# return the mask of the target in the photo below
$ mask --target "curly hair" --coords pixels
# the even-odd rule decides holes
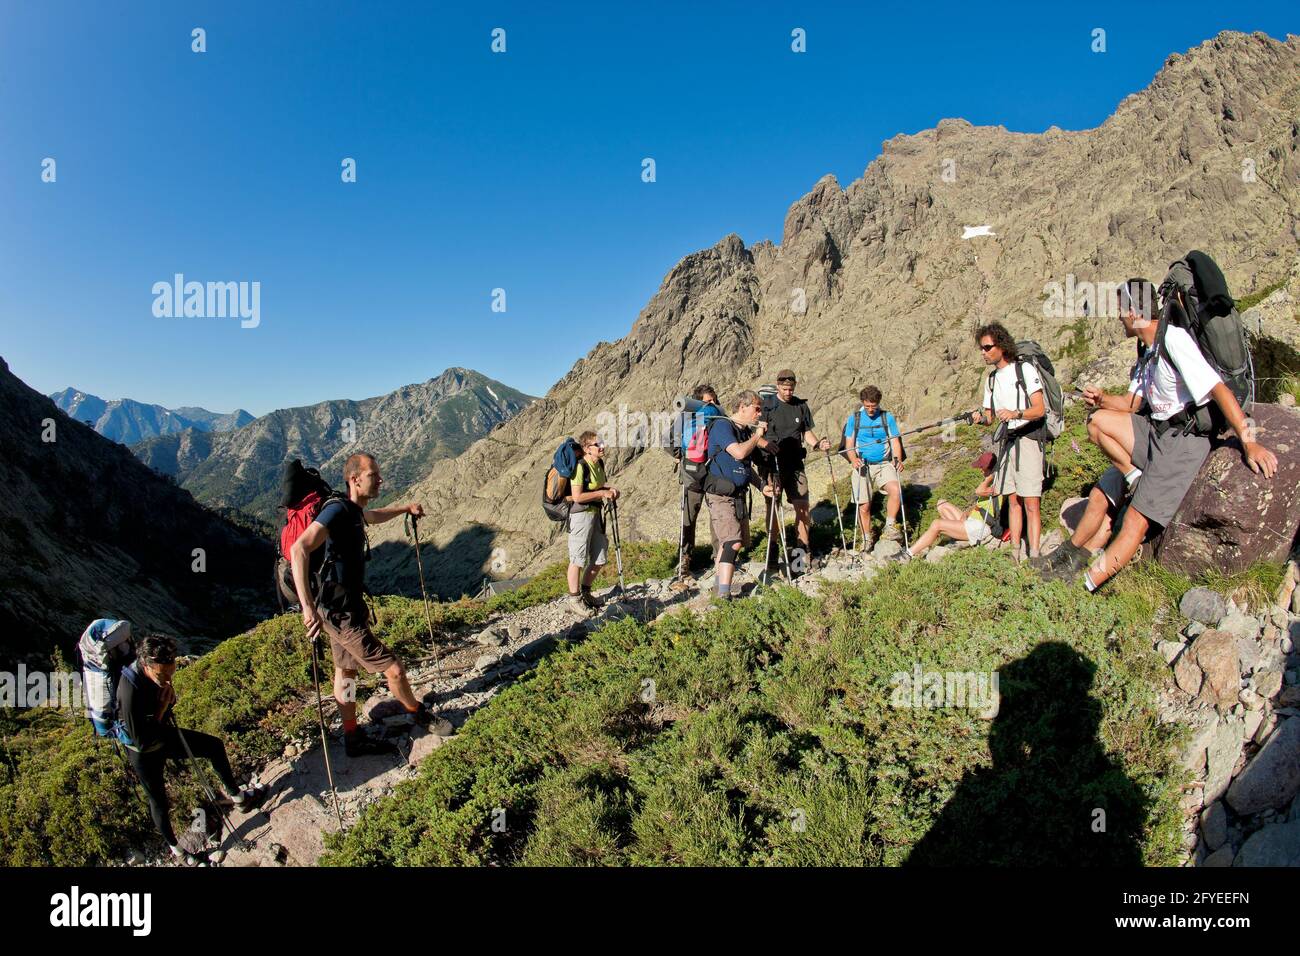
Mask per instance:
[[[1000,323],[995,322],[978,327],[975,333],[975,341],[978,345],[981,339],[988,337],[993,340],[993,344],[1001,350],[1005,359],[1009,362],[1014,362],[1018,357],[1015,341],[1009,331]]]
[[[879,403],[882,398],[882,392],[876,385],[868,385],[861,390],[859,394],[860,401],[865,402]]]

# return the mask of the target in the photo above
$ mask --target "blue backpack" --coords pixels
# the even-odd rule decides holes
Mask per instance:
[[[135,655],[129,622],[105,618],[93,621],[83,633],[78,644],[83,666],[83,686],[88,716],[97,735],[103,737],[114,736],[117,702],[117,687],[124,667],[134,661]]]

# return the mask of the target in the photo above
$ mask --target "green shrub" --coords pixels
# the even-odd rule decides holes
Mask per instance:
[[[347,835],[330,839],[323,862],[336,865],[507,864],[891,865],[905,862],[916,846],[933,862],[961,854],[967,863],[1173,863],[1180,854],[1179,770],[1172,755],[1179,732],[1156,718],[1155,696],[1167,675],[1148,638],[1164,586],[1134,575],[1098,595],[1040,581],[999,554],[973,550],[936,565],[922,563],[886,571],[870,582],[825,588],[819,600],[785,587],[716,609],[706,619],[674,612],[650,627],[625,619],[605,625],[579,645],[553,654],[469,720],[456,737],[424,762],[419,776],[371,806]],[[1004,713],[990,723],[968,710],[902,710],[890,705],[891,680],[919,663],[929,671],[1001,671]],[[1031,823],[1070,858],[1041,858],[1044,850],[1004,827],[989,835],[980,828],[1001,817]],[[1090,826],[1095,807],[1107,811],[1110,837],[1097,837]]]

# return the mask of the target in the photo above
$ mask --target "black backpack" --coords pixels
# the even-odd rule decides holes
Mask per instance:
[[[1222,272],[1213,259],[1203,252],[1192,250],[1185,258],[1172,263],[1159,289],[1162,306],[1154,346],[1158,357],[1168,328],[1172,324],[1184,328],[1191,336],[1207,361],[1233,393],[1243,410],[1247,412],[1255,397],[1256,376],[1244,328]],[[1219,434],[1227,425],[1216,403],[1211,401],[1200,407],[1190,403],[1169,421],[1184,424],[1197,435]],[[1145,358],[1145,350],[1139,343],[1139,359]]]

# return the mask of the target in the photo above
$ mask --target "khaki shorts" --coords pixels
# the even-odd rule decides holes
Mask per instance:
[[[708,509],[714,539],[720,543],[736,540],[741,542],[742,548],[749,545],[749,523],[747,519],[741,519],[737,513],[738,509],[737,498],[707,493],[705,497],[705,504]],[[743,499],[738,506],[743,509],[746,505]]]
[[[981,516],[976,515],[974,516],[968,516],[964,521],[964,525],[968,541],[972,544],[977,544],[990,536],[991,532],[989,526]]]
[[[399,661],[381,641],[375,637],[369,626],[366,613],[362,611],[337,610],[325,612],[323,616],[323,629],[330,639],[330,646],[335,668],[346,671],[358,671],[363,669],[369,673],[383,672]]]
[[[569,519],[568,553],[570,563],[584,568],[604,565],[607,560],[607,537],[602,527],[601,512],[595,508],[579,512],[571,512]]]
[[[886,460],[879,463],[868,463],[866,467],[870,478],[869,488],[865,477],[855,469],[851,470],[852,493],[852,499],[855,504],[862,504],[869,503],[869,495],[876,493],[885,493],[885,485],[891,481],[896,482],[900,481],[899,475],[892,461]]]
[[[1131,461],[1143,472],[1132,495],[1131,506],[1151,522],[1164,527],[1172,519],[1210,451],[1211,445],[1209,437],[1183,433],[1175,429],[1159,435],[1146,415],[1132,415],[1134,439]],[[1126,483],[1118,468],[1112,465],[1098,480],[1098,487],[1114,505],[1121,506],[1128,493]]]
[[[1044,456],[1042,444],[1032,438],[1025,438],[1008,445],[995,470],[995,492],[1000,495],[1015,494],[1022,498],[1042,498]]]

